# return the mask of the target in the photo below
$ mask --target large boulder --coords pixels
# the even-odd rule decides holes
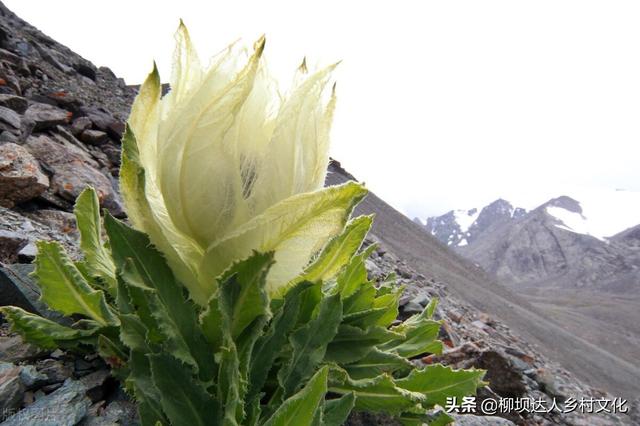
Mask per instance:
[[[42,173],[36,160],[24,147],[13,143],[0,144],[0,206],[8,207],[12,207],[16,204],[26,201],[36,197],[45,191],[49,186],[49,180],[47,176]]]
[[[91,186],[96,190],[102,206],[108,209],[116,216],[121,216],[123,212],[121,202],[110,181],[104,174],[97,170],[98,164],[85,152],[73,145],[60,143],[43,134],[39,136],[28,138],[26,146],[30,151],[40,162],[45,164],[53,173],[51,180],[51,187],[53,191],[66,200],[73,202],[86,187]]]
[[[33,131],[40,131],[55,127],[56,125],[68,123],[72,117],[72,113],[63,109],[59,108],[55,106],[42,103],[34,103],[28,107],[25,113],[25,118],[29,121],[33,123]]]

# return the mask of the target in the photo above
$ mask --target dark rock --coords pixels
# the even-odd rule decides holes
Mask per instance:
[[[0,130],[0,144],[9,142],[12,143],[16,143],[20,142],[20,138],[13,133],[9,131],[4,131]]]
[[[19,57],[13,53],[5,49],[1,48],[0,49],[0,60],[12,63],[13,65],[17,65],[20,61]]]
[[[39,51],[41,58],[56,68],[66,74],[70,74],[74,71],[71,67],[64,63],[63,58],[55,50],[51,50],[37,43],[34,43],[35,48]]]
[[[6,268],[0,267],[0,305],[5,306],[10,305],[17,306],[30,312],[46,314],[48,312],[43,303],[39,301],[40,292],[37,286],[27,274],[33,270],[33,265],[8,265]]]
[[[104,417],[113,419],[117,421],[119,425],[126,426],[133,426],[134,424],[138,425],[137,405],[131,401],[125,400],[116,400],[108,405],[104,413]]]
[[[45,97],[49,100],[52,100],[54,106],[60,107],[72,113],[79,111],[82,104],[77,98],[68,92],[63,90],[59,90],[48,93]],[[48,104],[51,102],[41,102]]]
[[[19,114],[24,114],[28,106],[28,101],[24,98],[19,96],[7,94],[0,94],[0,106],[8,108],[14,111]]]
[[[36,197],[43,193],[49,186],[49,180],[47,176],[42,173],[36,160],[25,148],[14,143],[6,143],[0,146],[0,206],[8,207],[12,207],[16,204],[24,202]]]
[[[71,377],[73,373],[73,369],[68,365],[62,361],[58,360],[50,359],[45,359],[36,363],[38,371],[42,374],[46,376],[48,384],[60,383]]]
[[[547,369],[540,369],[536,372],[535,379],[540,386],[542,391],[543,391],[549,395],[561,399],[559,400],[564,400],[567,396],[562,388],[562,383],[558,379],[552,372]]]
[[[90,149],[95,147],[90,147],[86,145],[76,138],[66,127],[60,125],[56,127],[55,132],[51,135],[54,140],[60,143],[75,152],[78,152],[78,149],[84,153],[89,154],[90,155],[86,155],[82,154],[86,162],[90,164],[94,164],[90,153],[91,153]]]
[[[37,254],[37,247],[34,242],[30,242],[22,248],[18,253],[18,263],[31,263],[35,258]]]
[[[32,214],[31,217],[35,218],[36,220],[49,226],[58,232],[69,236],[74,241],[79,238],[75,217],[72,213],[58,210],[46,209],[40,209]]]
[[[36,359],[42,357],[46,352],[32,345],[27,343],[18,335],[10,335],[8,336],[0,336],[0,361],[13,363],[17,363]],[[3,302],[2,305],[6,305]]]
[[[111,378],[109,370],[104,369],[102,370],[98,370],[83,377],[79,380],[86,386],[86,395],[90,398],[92,402],[96,402],[105,398],[110,385],[114,388],[114,380]]]
[[[56,125],[69,123],[71,117],[71,113],[60,108],[50,105],[42,103],[35,103],[28,107],[25,113],[25,118],[34,123],[34,131],[40,131],[55,127]]]
[[[7,130],[17,130],[21,128],[21,118],[19,114],[12,109],[8,108],[4,106],[0,106],[0,128]]]
[[[521,375],[514,367],[506,355],[496,350],[482,351],[476,362],[476,367],[488,370],[484,379],[489,382],[489,385],[499,396],[515,398],[520,397],[527,391]]]
[[[54,207],[66,211],[72,211],[74,203],[61,197],[61,196],[51,188],[41,194],[39,198],[42,201],[50,207]]]
[[[121,158],[121,154],[120,147],[115,146],[111,141],[99,147],[106,155],[110,162],[116,165],[120,165]]]
[[[83,116],[84,117],[79,117],[74,120],[71,126],[71,131],[73,135],[78,136],[84,131],[91,128],[92,124],[92,123],[89,117]]]
[[[46,375],[38,371],[35,366],[31,365],[25,365],[21,367],[20,375],[20,379],[27,389],[31,389],[42,386],[46,383],[48,379]]]
[[[96,128],[102,131],[108,131],[109,128],[116,120],[112,115],[101,108],[89,107],[82,107],[80,110],[82,114],[88,117],[92,122]]]
[[[90,61],[82,60],[75,64],[74,63],[74,67],[79,74],[88,78],[94,81],[96,80],[97,69]]]
[[[109,140],[107,133],[99,130],[94,130],[88,129],[83,131],[80,135],[80,140],[88,144],[93,145],[101,145],[105,143]]]
[[[24,396],[25,388],[20,378],[20,367],[14,365],[9,363],[0,363],[0,413],[4,413],[13,411],[19,408],[22,402]]]
[[[42,386],[40,389],[40,390],[46,394],[48,394],[60,388],[63,384],[62,382],[56,382],[58,383],[54,383]]]
[[[0,68],[0,87],[10,90],[3,90],[3,93],[10,94],[22,94],[22,90],[20,86],[20,83],[10,68]]]
[[[90,400],[85,395],[86,388],[81,382],[68,379],[63,386],[50,394],[40,398],[23,410],[8,418],[3,424],[3,426],[72,426],[78,424],[86,414],[91,404]]]
[[[10,231],[0,230],[0,262],[11,263],[15,262],[18,258],[19,251],[28,244],[28,238],[21,234]]]
[[[92,363],[82,358],[79,358],[74,361],[74,370],[77,376],[78,375],[82,375],[87,372],[92,370],[94,368],[93,367]]]
[[[90,414],[81,422],[79,426],[138,426],[140,423],[137,414],[137,407],[133,402],[127,401],[115,401],[110,403],[102,410],[102,414]]]
[[[121,140],[125,130],[125,123],[121,121],[117,120],[115,121],[114,121],[108,126],[107,131],[108,134],[119,142]]]

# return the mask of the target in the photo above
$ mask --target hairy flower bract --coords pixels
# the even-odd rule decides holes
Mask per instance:
[[[249,256],[253,250],[261,252],[275,251],[275,263],[266,281],[271,295],[279,295],[328,241],[342,230],[353,207],[366,193],[357,183],[322,189],[328,164],[329,134],[335,103],[335,91],[329,88],[334,65],[309,73],[304,62],[298,70],[292,88],[282,95],[263,62],[265,39],[260,37],[250,52],[234,44],[215,56],[208,67],[202,67],[185,26],[181,23],[176,36],[177,42],[169,93],[163,97],[159,74],[155,68],[141,88],[132,108],[124,143],[121,188],[130,219],[135,227],[148,234],[197,303],[204,304],[214,291],[215,278],[235,261]]]

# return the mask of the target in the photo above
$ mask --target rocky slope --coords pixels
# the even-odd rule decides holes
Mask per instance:
[[[128,108],[135,92],[105,68],[97,68],[12,14],[0,2],[0,210],[0,304],[13,304],[57,318],[38,303],[37,289],[27,276],[34,253],[33,240],[56,239],[76,255],[77,232],[70,210],[76,196],[88,184],[100,190],[102,206],[117,214],[123,214],[117,190],[119,140]],[[606,390],[627,395],[637,394],[640,375],[627,371],[605,353],[594,359],[593,352],[583,359],[579,352],[588,353],[589,347],[557,330],[558,326],[545,320],[527,303],[493,282],[479,269],[455,255],[373,194],[358,209],[378,214],[372,237],[381,243],[368,264],[373,279],[383,279],[389,272],[396,272],[407,289],[403,297],[401,315],[406,316],[419,311],[433,296],[442,300],[436,314],[443,320],[442,337],[448,349],[439,359],[429,356],[414,362],[431,363],[437,360],[458,367],[476,366],[487,369],[488,386],[481,391],[480,398],[502,396],[539,398],[602,397]],[[6,425],[66,424],[98,425],[135,424],[135,406],[109,374],[107,366],[94,355],[80,356],[59,351],[43,352],[25,344],[3,326],[0,330],[0,409]],[[633,424],[629,415],[588,416],[577,413],[519,413],[513,409],[494,417],[459,416],[459,424],[606,424]],[[351,178],[336,162],[332,164],[327,182],[334,183]],[[383,418],[361,414],[352,416],[350,424],[382,424]],[[576,369],[572,375],[551,359],[576,363],[592,371]],[[558,346],[559,341],[574,343],[572,350]],[[599,387],[593,388],[575,375],[579,375]]]

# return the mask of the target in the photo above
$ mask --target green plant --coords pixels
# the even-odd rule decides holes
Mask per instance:
[[[3,315],[26,340],[45,348],[64,348],[77,351],[98,351],[138,403],[143,425],[341,425],[352,409],[391,413],[405,424],[446,423],[447,415],[432,410],[449,396],[471,395],[482,382],[482,370],[455,370],[439,365],[417,367],[407,359],[426,353],[440,353],[443,347],[437,339],[440,323],[431,318],[437,303],[434,299],[423,312],[395,325],[401,288],[394,285],[392,277],[380,284],[369,281],[364,263],[374,246],[359,251],[373,219],[366,215],[347,221],[353,209],[367,192],[357,183],[307,191],[321,184],[313,166],[311,176],[299,175],[295,167],[287,182],[295,184],[285,191],[270,189],[266,183],[279,184],[273,177],[259,184],[262,157],[249,148],[233,162],[227,196],[214,193],[214,202],[224,211],[216,216],[227,225],[211,234],[207,224],[190,206],[189,191],[175,193],[171,181],[182,179],[173,173],[160,174],[162,157],[148,141],[158,137],[160,108],[159,79],[155,70],[140,89],[123,142],[121,187],[133,228],[107,214],[102,224],[97,193],[87,188],[77,200],[75,211],[84,259],[74,262],[56,242],[39,242],[34,274],[47,306],[76,320],[68,327],[11,306],[1,308]],[[260,40],[253,56],[216,102],[235,114],[257,113],[251,102],[252,91],[242,80],[259,72],[257,62],[264,46]],[[194,77],[188,65],[173,84],[173,96],[164,102],[172,112],[189,115],[191,110],[177,108],[175,102],[194,102],[202,94],[184,87]],[[303,95],[322,91],[325,69],[300,84],[304,92],[291,97],[298,103],[308,101]],[[326,143],[320,140],[303,164],[326,167]],[[246,102],[235,109],[224,102],[238,86]],[[188,61],[195,61],[183,26],[178,34]],[[320,108],[321,122],[327,121],[327,110]],[[298,113],[304,120],[310,112],[303,107]],[[203,193],[199,194],[207,207],[212,201]],[[289,120],[294,114],[283,107]]]

